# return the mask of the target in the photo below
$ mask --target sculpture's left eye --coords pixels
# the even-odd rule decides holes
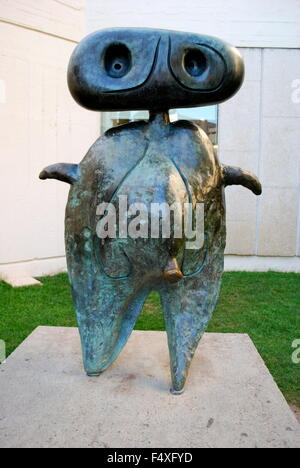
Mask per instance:
[[[109,30],[98,31],[89,35],[78,44],[71,56],[68,69],[68,84],[71,94],[77,102],[88,109],[101,110],[130,108],[134,109],[141,104],[130,96],[129,91],[143,86],[153,71],[158,49],[161,34],[159,31],[147,32],[118,28]],[[124,91],[128,94],[128,100],[117,100],[115,95]]]
[[[128,48],[123,44],[111,44],[106,50],[104,56],[104,63],[105,69],[107,73],[110,77],[117,78],[121,78],[127,74],[131,67],[131,54]]]

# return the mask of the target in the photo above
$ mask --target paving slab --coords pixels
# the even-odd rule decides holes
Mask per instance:
[[[0,447],[53,447],[135,448],[143,447],[162,448],[203,448],[300,447],[300,426],[274,381],[248,335],[209,333],[205,334],[196,352],[191,368],[185,391],[181,396],[174,396],[169,392],[170,382],[169,362],[166,332],[134,331],[122,353],[113,365],[98,377],[87,377],[83,372],[79,337],[77,328],[53,327],[38,327],[0,367]]]
[[[30,276],[23,276],[6,274],[2,274],[0,277],[3,281],[15,288],[27,286],[39,285],[40,286],[43,284],[38,280]]]

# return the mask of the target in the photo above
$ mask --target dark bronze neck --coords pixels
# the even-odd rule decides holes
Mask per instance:
[[[149,121],[151,122],[155,122],[162,125],[167,125],[170,123],[169,112],[167,111],[160,111],[156,112],[152,111],[149,111]]]

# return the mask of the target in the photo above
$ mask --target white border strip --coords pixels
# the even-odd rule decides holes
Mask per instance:
[[[225,255],[225,271],[252,271],[263,272],[268,271],[289,272],[293,272],[300,273],[300,257],[273,257],[251,256],[247,256]]]

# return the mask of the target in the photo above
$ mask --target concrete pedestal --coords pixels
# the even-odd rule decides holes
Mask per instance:
[[[38,327],[0,367],[0,447],[154,447],[158,448],[223,447],[300,447],[300,426],[248,336],[236,334],[206,334],[201,341],[191,366],[189,378],[183,396],[174,396],[169,393],[170,382],[168,349],[165,332],[135,331],[117,361],[98,378],[89,378],[83,372],[78,331],[74,328]]]

